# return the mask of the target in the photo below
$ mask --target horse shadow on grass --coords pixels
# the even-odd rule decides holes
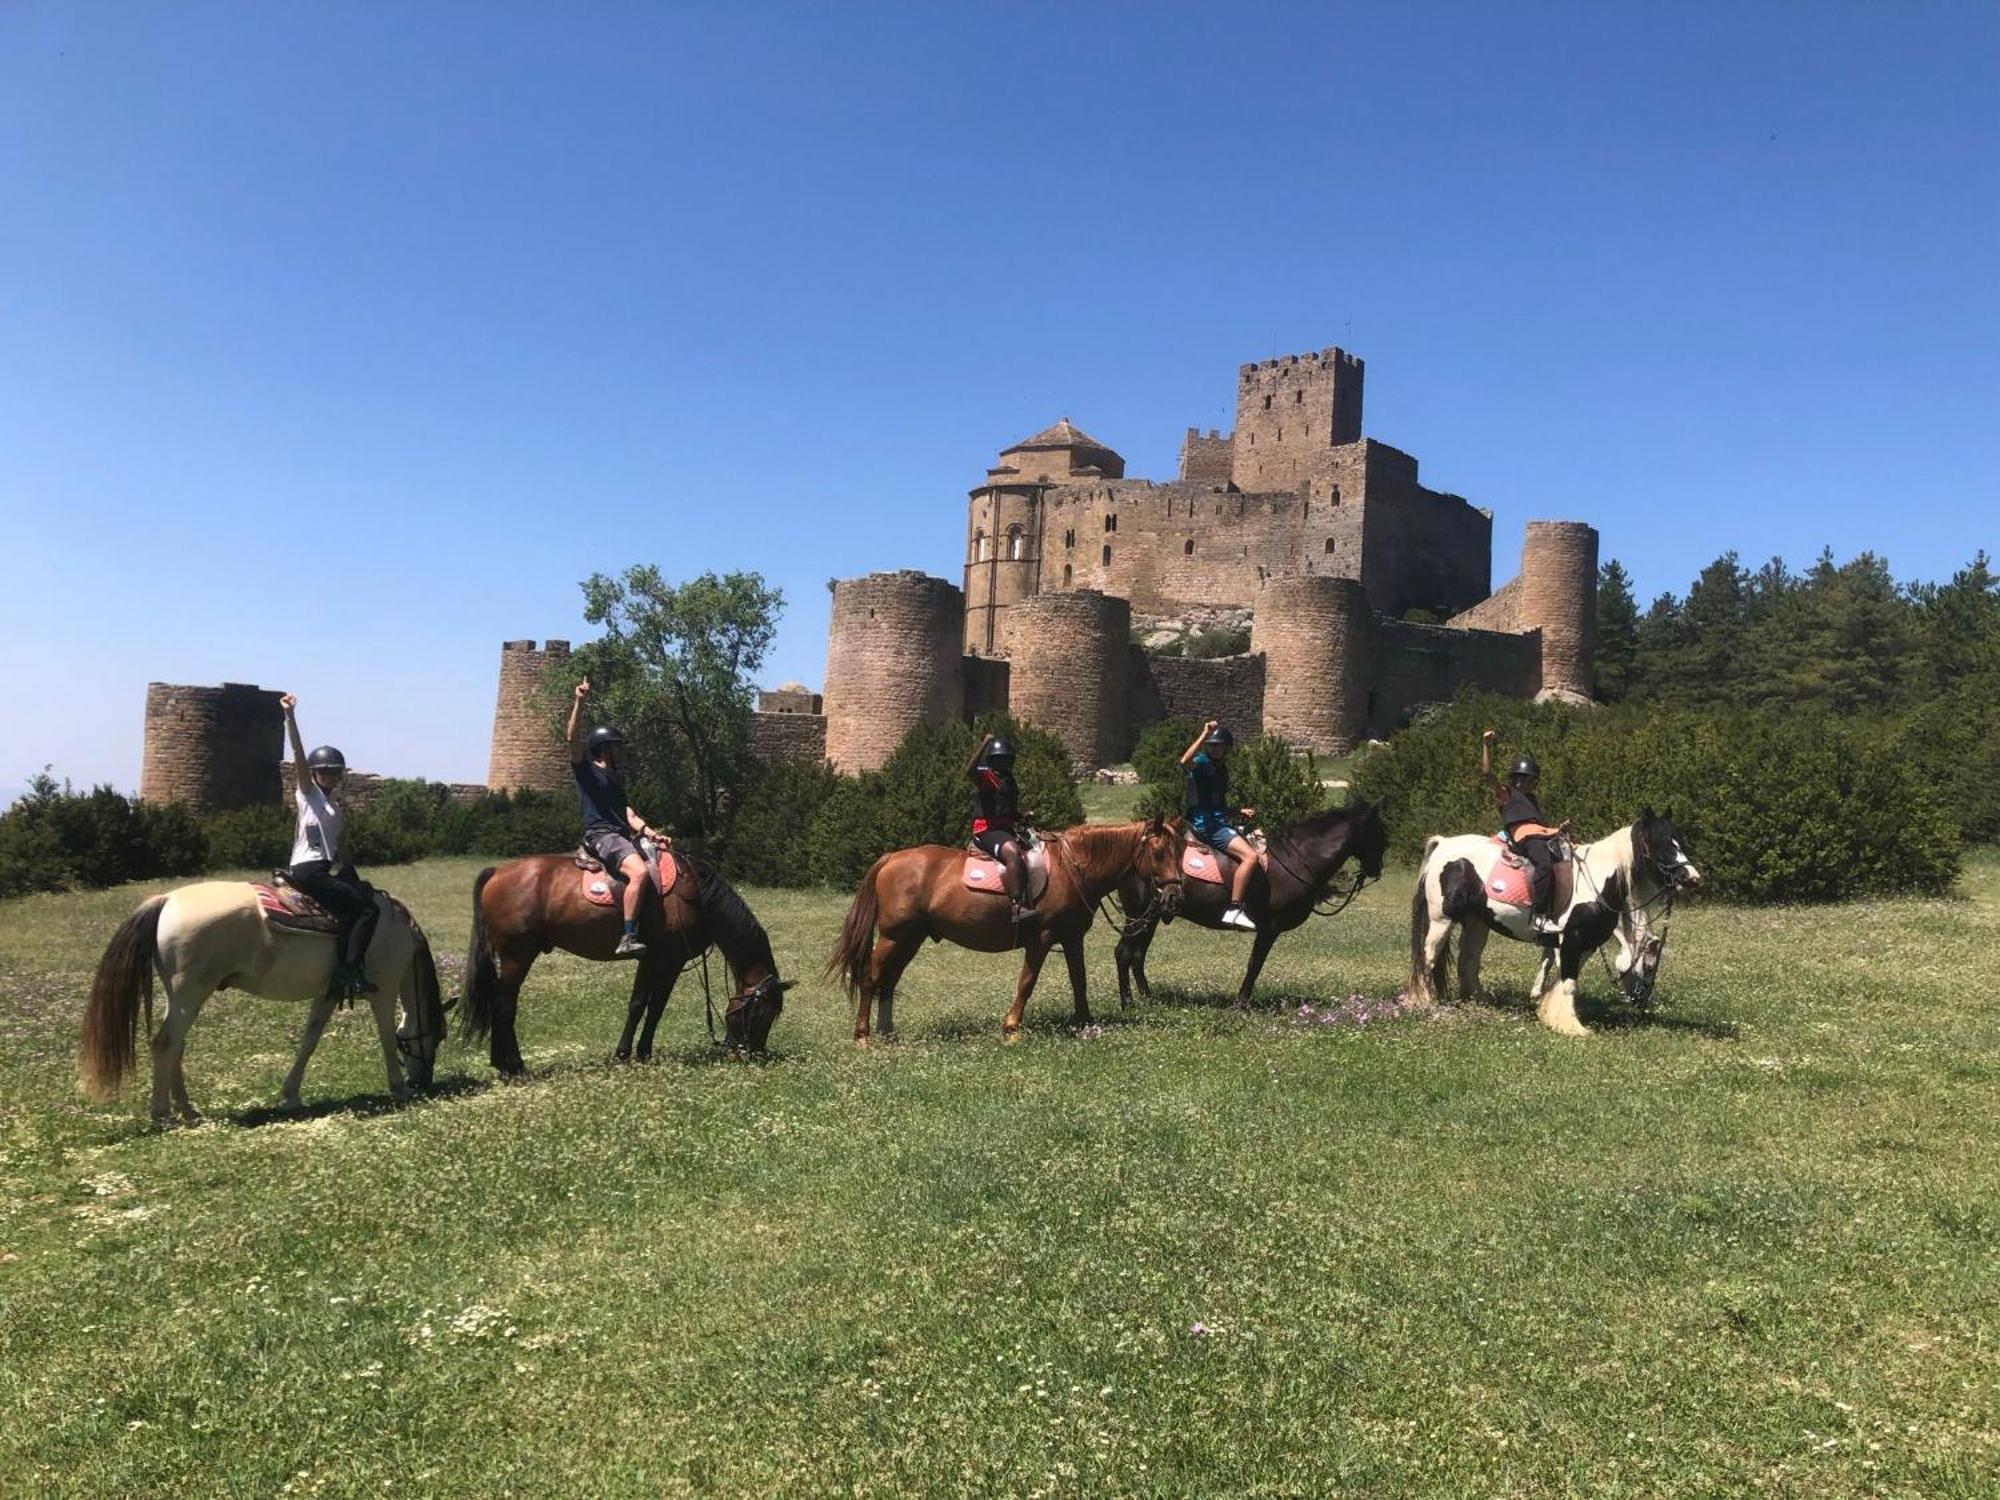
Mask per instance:
[[[1645,1009],[1610,997],[1579,994],[1577,1002],[1578,1019],[1594,1030],[1611,1033],[1626,1032],[1637,1034],[1650,1030],[1696,1035],[1716,1041],[1734,1041],[1740,1039],[1740,1028],[1734,1023],[1697,1016],[1672,1014],[1657,1007]],[[1536,1003],[1525,991],[1503,986],[1489,990],[1485,1001],[1453,1001],[1451,1009],[1481,1011],[1492,1015],[1527,1020],[1535,1019]]]
[[[253,1106],[211,1118],[243,1128],[256,1128],[274,1124],[302,1123],[341,1115],[363,1118],[395,1113],[405,1108],[385,1091],[371,1091],[340,1098],[318,1099],[293,1109],[277,1105]],[[455,1074],[417,1092],[413,1103],[424,1103],[477,1095],[491,1088],[495,1080]]]

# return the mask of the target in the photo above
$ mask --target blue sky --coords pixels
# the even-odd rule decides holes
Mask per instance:
[[[0,623],[0,787],[50,762],[76,780],[136,784],[145,682],[253,681],[300,692],[305,730],[379,772],[483,780],[500,640],[582,634],[577,581],[645,559],[673,574],[759,568],[790,601],[766,680],[821,678],[828,578],[901,565],[957,577],[966,493],[999,447],[1065,414],[1126,454],[1130,473],[1168,478],[1186,425],[1226,426],[1238,362],[1340,342],[1369,361],[1367,431],[1420,457],[1425,480],[1494,509],[1497,585],[1531,516],[1588,518],[1650,596],[1732,546],[1752,558],[1883,550],[1901,577],[1942,576],[2000,538],[2000,8],[1985,6],[1030,6],[62,5],[18,0],[0,9]]]

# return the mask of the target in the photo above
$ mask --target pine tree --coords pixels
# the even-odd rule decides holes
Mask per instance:
[[[1596,627],[1596,671],[1597,697],[1604,702],[1622,701],[1632,689],[1637,655],[1640,617],[1629,574],[1618,560],[1612,558],[1601,565],[1598,585]]]

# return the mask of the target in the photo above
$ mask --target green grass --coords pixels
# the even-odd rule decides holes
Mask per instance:
[[[86,1105],[72,1088],[74,1032],[91,964],[139,889],[7,902],[0,919],[0,1491],[108,1494],[795,1494],[1992,1495],[1995,1472],[2000,1110],[2000,862],[1980,858],[1958,899],[1792,910],[1684,910],[1652,1024],[1606,1008],[1600,971],[1585,981],[1594,1040],[1564,1042],[1509,1005],[1358,1025],[1302,1023],[1274,1002],[1393,992],[1402,980],[1407,871],[1275,953],[1262,1010],[1231,1013],[1241,941],[1174,927],[1155,948],[1156,1003],[1119,1015],[1106,935],[1090,951],[1100,1031],[1073,1033],[1060,977],[1034,1001],[1024,1042],[999,1042],[1009,962],[932,948],[905,982],[898,1044],[856,1052],[846,1003],[816,979],[844,904],[828,893],[750,892],[795,989],[767,1065],[710,1064],[696,986],[683,985],[662,1032],[669,1060],[648,1069],[607,1068],[627,972],[554,958],[536,970],[522,1013],[532,1082],[497,1086],[480,1058],[449,1050],[440,1097],[390,1112],[365,1015],[340,1017],[307,1076],[304,1118],[270,1116],[300,1011],[225,993],[195,1027],[187,1063],[194,1097],[218,1122],[189,1132],[149,1132],[136,1085],[115,1108]],[[385,873],[449,953],[463,947],[471,862],[438,861]],[[1489,969],[1503,1000],[1523,995],[1528,956],[1495,948]]]

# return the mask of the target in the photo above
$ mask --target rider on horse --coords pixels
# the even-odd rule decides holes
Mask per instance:
[[[1229,784],[1227,757],[1235,742],[1232,730],[1215,720],[1208,720],[1179,760],[1186,769],[1186,809],[1189,830],[1205,844],[1236,859],[1230,904],[1219,919],[1227,925],[1255,931],[1256,923],[1244,910],[1245,897],[1256,865],[1254,850],[1231,822],[1231,810],[1227,805]],[[1254,818],[1255,808],[1233,810],[1244,819]]]
[[[1017,831],[1020,818],[1018,789],[1013,771],[1015,752],[1010,740],[990,734],[982,740],[968,766],[968,775],[974,786],[972,809],[972,845],[1002,865],[1004,886],[1012,904],[1012,920],[1017,923],[1033,919],[1034,912],[1023,852]]]
[[[1481,773],[1500,810],[1501,820],[1509,845],[1529,863],[1533,926],[1538,933],[1554,934],[1560,931],[1560,924],[1549,910],[1554,886],[1554,842],[1562,830],[1548,825],[1536,795],[1540,769],[1533,756],[1524,753],[1515,759],[1505,785],[1491,771],[1491,749],[1497,734],[1489,727],[1482,736]]]
[[[338,864],[343,814],[331,796],[346,771],[343,753],[328,745],[306,752],[295,718],[296,694],[285,693],[280,700],[294,758],[297,825],[287,878],[292,886],[321,905],[341,923],[344,949],[332,975],[333,988],[345,995],[367,995],[377,991],[365,972],[366,955],[380,915],[377,904],[350,864]]]
[[[582,847],[608,871],[617,871],[626,882],[623,897],[623,931],[612,956],[639,957],[646,949],[637,934],[638,917],[649,881],[646,862],[633,841],[635,837],[651,838],[662,850],[672,847],[670,839],[652,829],[628,803],[622,764],[625,739],[617,729],[602,725],[591,730],[587,742],[580,737],[582,709],[591,689],[587,678],[577,684],[566,733],[583,824]]]

